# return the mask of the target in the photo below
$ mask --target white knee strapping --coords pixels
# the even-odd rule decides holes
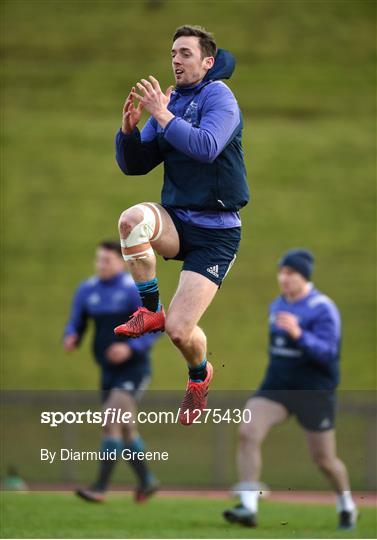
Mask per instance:
[[[162,221],[159,209],[154,203],[142,203],[131,208],[137,208],[143,212],[143,220],[133,228],[126,239],[121,239],[122,254],[125,261],[139,259],[148,257],[149,253],[153,252],[150,242],[158,239],[162,232]]]

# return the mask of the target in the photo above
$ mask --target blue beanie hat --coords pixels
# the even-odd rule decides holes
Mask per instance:
[[[311,252],[304,249],[299,248],[290,250],[282,256],[279,262],[279,267],[286,266],[291,268],[301,274],[305,279],[310,280],[313,270],[314,262],[314,258]]]

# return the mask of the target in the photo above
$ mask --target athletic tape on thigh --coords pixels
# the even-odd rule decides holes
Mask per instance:
[[[122,254],[125,261],[139,259],[148,257],[148,254],[153,252],[150,242],[155,241],[159,238],[162,232],[162,223],[160,211],[157,206],[152,203],[142,203],[131,208],[139,208],[143,213],[143,218],[141,222],[136,225],[131,231],[127,239],[121,239]]]

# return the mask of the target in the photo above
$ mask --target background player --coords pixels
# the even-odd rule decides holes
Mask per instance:
[[[228,521],[250,526],[256,526],[259,490],[258,486],[261,469],[261,445],[271,427],[284,421],[291,415],[295,416],[304,430],[311,457],[330,482],[337,494],[337,506],[340,528],[346,529],[354,527],[357,515],[356,508],[351,495],[347,470],[342,461],[337,457],[334,425],[335,409],[335,390],[339,382],[339,364],[341,329],[339,313],[334,303],[314,287],[310,282],[314,261],[312,254],[304,249],[295,249],[286,253],[279,262],[278,282],[282,294],[271,304],[269,316],[270,344],[270,360],[265,377],[258,391],[245,405],[250,410],[252,421],[241,425],[237,460],[240,480],[239,489],[241,504],[224,512],[224,516]]]
[[[141,295],[142,306],[127,323],[115,329],[116,333],[131,336],[164,329],[181,352],[189,367],[189,380],[181,407],[180,421],[184,424],[192,423],[194,409],[204,409],[213,369],[206,357],[206,337],[198,324],[234,261],[239,247],[241,222],[238,210],[248,203],[249,196],[241,140],[243,122],[237,102],[231,91],[220,79],[231,78],[236,62],[229,52],[217,48],[213,36],[201,27],[184,26],[177,29],[173,38],[172,55],[172,66],[176,84],[175,91],[170,87],[164,95],[156,78],[142,79],[131,91],[124,105],[122,126],[116,138],[116,157],[121,170],[127,175],[144,175],[160,163],[164,162],[164,180],[162,192],[162,205],[147,203],[137,205],[122,213],[119,223],[122,251]],[[165,258],[184,261],[178,288],[166,316],[160,304],[156,271],[156,260],[154,250]],[[137,127],[143,107],[151,115],[140,134]],[[134,107],[134,98],[140,103]]]
[[[104,410],[108,408],[114,408],[135,413],[136,403],[149,383],[151,374],[150,351],[157,335],[147,335],[129,341],[114,335],[113,328],[137,309],[140,303],[139,293],[130,274],[124,271],[124,263],[118,242],[104,241],[97,245],[95,260],[96,276],[86,280],[78,288],[74,296],[70,318],[64,331],[64,348],[68,351],[73,351],[78,347],[85,332],[88,319],[93,319],[95,325],[93,345],[94,356],[101,369],[101,384]],[[123,424],[109,423],[104,427],[101,451],[117,451],[118,455],[125,447],[135,452],[144,451],[144,443],[137,430],[137,425],[132,423]],[[90,488],[77,490],[77,494],[87,501],[100,502],[104,501],[105,495],[115,463],[111,460],[100,461],[100,467],[97,479]],[[154,493],[159,485],[143,460],[129,461],[139,482],[134,496],[137,502],[141,502]]]

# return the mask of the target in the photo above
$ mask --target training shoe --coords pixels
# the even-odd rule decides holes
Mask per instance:
[[[356,508],[352,511],[343,511],[339,512],[339,523],[338,528],[344,530],[352,530],[356,525],[356,524],[358,517],[358,513]]]
[[[134,499],[136,503],[142,503],[144,502],[159,490],[160,485],[157,479],[153,478],[146,484],[142,485],[137,488],[134,495]]]
[[[206,408],[208,391],[209,386],[213,377],[213,366],[207,361],[206,367],[207,375],[204,381],[200,382],[194,382],[189,379],[184,397],[180,407],[179,420],[182,425],[191,425],[196,418],[199,418],[200,414],[197,412]]]
[[[241,504],[239,504],[232,509],[228,509],[223,512],[223,516],[228,522],[233,523],[238,523],[245,526],[250,527],[257,527],[257,514],[252,512]]]
[[[131,315],[130,319],[125,323],[115,328],[114,333],[119,336],[127,336],[133,338],[138,337],[146,333],[154,333],[160,331],[164,331],[165,325],[165,313],[163,308],[161,305],[161,310],[157,312],[150,311],[144,307],[139,307],[137,311]]]
[[[93,490],[93,489],[88,488],[84,488],[82,489],[77,489],[75,492],[76,495],[82,499],[88,502],[101,503],[105,502],[105,494],[102,492]]]

